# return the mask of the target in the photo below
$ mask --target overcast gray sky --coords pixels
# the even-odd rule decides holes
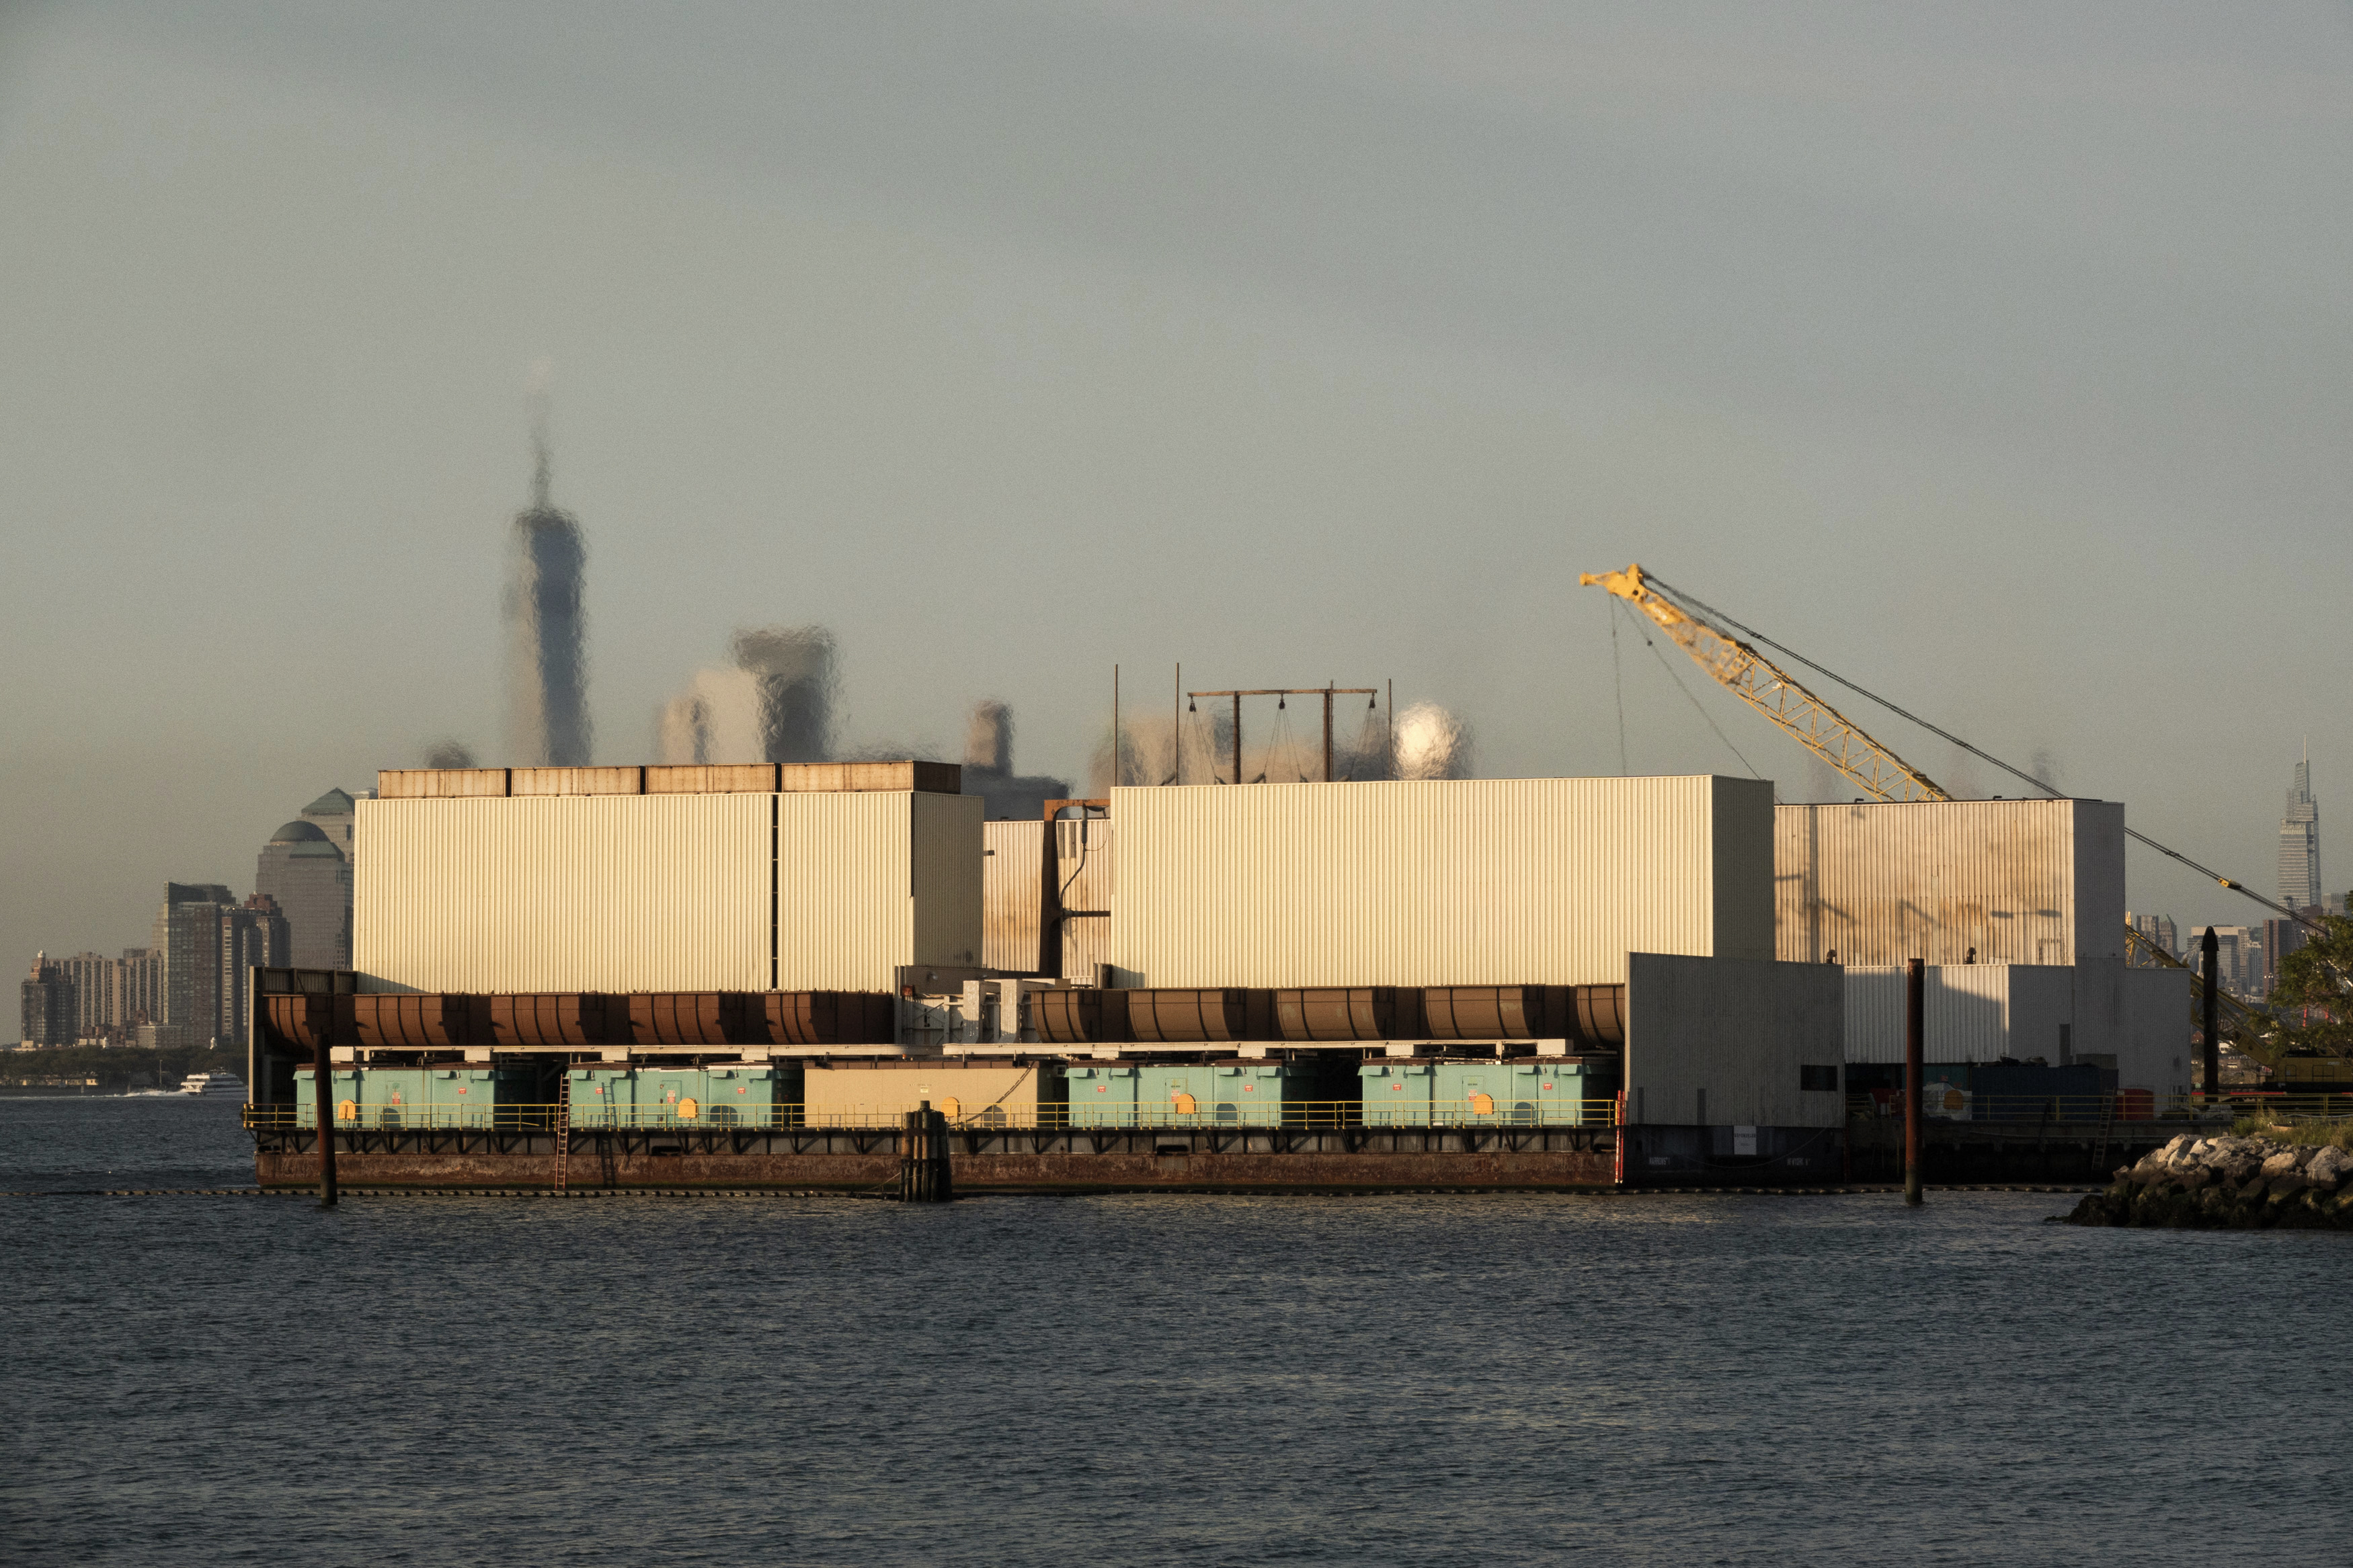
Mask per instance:
[[[2003,755],[2053,758],[2063,785],[2270,892],[2282,791],[2310,733],[2329,886],[2353,884],[2353,748],[2346,734],[2353,25],[2342,5],[2023,6],[976,4],[930,5],[47,5],[0,21],[0,483],[7,694],[0,739],[0,952],[140,944],[166,878],[250,887],[260,842],[328,784],[361,788],[446,733],[496,752],[501,549],[530,480],[524,392],[534,361],[553,362],[556,495],[587,531],[592,700],[600,761],[645,760],[655,705],[743,623],[827,621],[842,639],[849,742],[957,748],[963,712],[985,694],[1015,706],[1023,768],[1079,774],[1119,661],[1139,703],[1187,684],[1377,684],[1466,715],[1490,774],[1619,770],[1609,616],[1575,574],[1635,561]],[[1629,760],[1634,772],[1746,771],[1638,642],[1620,646]],[[1786,799],[1847,794],[1675,654],[1675,673]],[[2134,907],[2236,921],[2261,911],[2133,851]],[[2018,791],[1893,720],[1881,737],[1966,793]]]

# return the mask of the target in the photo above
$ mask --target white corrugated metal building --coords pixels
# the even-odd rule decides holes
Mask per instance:
[[[1883,966],[1919,957],[1936,965],[1991,964],[2072,965],[2079,961],[2122,958],[2125,918],[2124,806],[2091,799],[1782,805],[1774,811],[1776,954],[1784,961]]]
[[[1014,974],[1034,973],[1039,966],[1045,900],[1045,821],[1039,820],[991,820],[984,822],[984,963],[992,969]]]
[[[1702,777],[1510,779],[1124,788],[1112,793],[1120,858],[1110,944],[1116,984],[1155,987],[1622,983],[1630,951],[1764,960],[1773,957],[1771,784],[1760,780]]]
[[[490,769],[472,781],[425,780],[402,793],[398,775],[385,775],[392,797],[357,803],[353,960],[364,989],[470,993],[821,990],[893,991],[900,965],[981,963],[982,802],[976,797],[885,786],[911,775],[860,763],[800,771],[777,788],[777,768],[513,770],[506,791],[491,793]],[[569,784],[588,793],[526,794],[515,785]]]
[[[2184,970],[2137,969],[2105,960],[2064,966],[1982,964],[1924,966],[1924,1060],[1932,1064],[2041,1058],[2053,1066],[2114,1058],[2120,1089],[2147,1089],[2163,1103],[2189,1090],[2189,974]],[[1856,1065],[1894,1065],[1905,1059],[1906,973],[1901,966],[1848,968],[1845,984],[1845,1060]]]

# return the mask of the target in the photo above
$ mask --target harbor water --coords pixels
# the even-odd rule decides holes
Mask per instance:
[[[984,1197],[931,1208],[852,1199],[351,1197],[335,1212],[282,1195],[0,1198],[0,1309],[11,1348],[5,1495],[9,1561],[21,1563],[848,1564],[1553,1563],[2182,1563],[2335,1560],[2343,1542],[2345,1363],[2337,1308],[2353,1286],[2353,1238],[2330,1234],[2160,1233],[2048,1226],[2073,1195],[1935,1193],[1918,1212],[1887,1196]],[[0,1100],[0,1189],[247,1186],[251,1152],[232,1104],[149,1100]]]

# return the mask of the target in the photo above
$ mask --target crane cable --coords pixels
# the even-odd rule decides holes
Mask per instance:
[[[1609,624],[1617,720],[1617,726],[1621,777],[1630,774],[1623,703],[1623,682],[1618,636],[1617,600],[1612,596],[1608,599],[1610,616]]]
[[[1674,683],[1699,713],[1707,725],[1749,772],[1752,777],[1761,780],[1762,776],[1707,711],[1694,693],[1682,680],[1678,673],[1644,628],[1637,624],[1635,629]],[[1613,596],[1611,605],[1622,608]],[[1622,726],[1622,694],[1620,711]]]
[[[1764,647],[1770,647],[1983,761],[2031,785],[2052,798],[2067,798],[2056,787],[1990,753],[1748,626],[1655,575],[1645,573],[1645,581],[1718,624],[1728,626]],[[2126,836],[2219,884],[2278,911],[2316,934],[2327,935],[2327,928],[2164,845],[2126,826]]]

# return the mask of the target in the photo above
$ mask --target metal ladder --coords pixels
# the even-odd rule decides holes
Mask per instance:
[[[554,1132],[555,1145],[554,1184],[554,1194],[565,1196],[566,1189],[569,1136],[569,1089],[570,1076],[567,1071],[555,1106]]]

